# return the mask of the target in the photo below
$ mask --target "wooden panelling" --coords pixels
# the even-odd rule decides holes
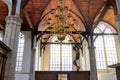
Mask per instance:
[[[35,80],[58,80],[58,74],[67,74],[68,76],[68,80],[90,80],[90,72],[88,71],[36,71],[35,74]]]

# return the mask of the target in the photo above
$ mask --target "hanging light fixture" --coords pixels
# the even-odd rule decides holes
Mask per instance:
[[[70,25],[69,19],[71,18],[70,9],[67,5],[66,7],[63,0],[58,0],[58,5],[56,9],[52,8],[51,12],[52,10],[51,14],[50,14],[49,13],[48,22],[47,23],[49,27],[47,28],[51,31],[54,32],[54,35],[55,33],[59,41],[63,41],[68,33],[70,33],[70,26],[75,26],[71,23]],[[51,18],[50,19],[50,15],[53,17]],[[54,20],[51,19],[53,19],[54,16]]]

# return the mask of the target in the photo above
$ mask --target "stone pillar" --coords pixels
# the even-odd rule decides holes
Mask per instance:
[[[35,60],[36,48],[36,36],[34,36],[33,49],[32,47],[31,53],[32,51],[31,57],[31,61],[30,74],[29,80],[34,80],[35,78]]]
[[[18,15],[20,15],[21,3],[22,0],[17,0],[15,13]]]
[[[29,80],[34,80],[35,78],[35,57],[36,49],[32,49],[31,60],[31,61],[30,74]]]
[[[11,50],[11,54],[8,55],[7,63],[6,64],[5,79],[6,80],[14,80],[15,76],[15,70],[16,62],[17,52],[18,44],[19,34],[21,26],[22,21],[20,17],[17,15],[11,15],[13,16],[8,16],[6,19],[6,26],[5,33],[4,42],[7,46],[11,48],[12,52]]]
[[[115,20],[117,25],[119,38],[120,40],[120,14],[116,14],[118,15],[115,15]]]
[[[90,59],[90,80],[98,80],[97,74],[96,61],[95,52],[95,48],[93,42],[93,35],[90,35],[88,42],[89,46],[88,45]]]
[[[97,72],[96,65],[95,52],[95,47],[93,46],[89,46],[88,49],[89,49],[90,61],[90,80],[98,80],[97,77]]]

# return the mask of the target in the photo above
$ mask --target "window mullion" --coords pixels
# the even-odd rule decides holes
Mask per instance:
[[[108,71],[108,66],[107,68],[108,64],[107,59],[107,55],[106,51],[105,42],[104,35],[102,35],[103,39],[103,43],[104,51],[105,58],[106,68],[107,73]]]
[[[60,44],[60,71],[62,71],[62,46],[63,46],[61,42]]]

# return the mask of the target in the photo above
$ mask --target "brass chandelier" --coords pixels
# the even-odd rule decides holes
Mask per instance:
[[[49,12],[48,22],[47,20],[48,28],[48,30],[54,33],[51,34],[55,34],[57,37],[59,41],[63,41],[65,39],[66,35],[71,33],[70,28],[71,27],[75,26],[74,25],[72,21],[70,22],[71,17],[70,8],[71,7],[65,6],[65,5],[63,0],[58,0],[58,4],[57,8],[54,9],[53,7],[50,14]],[[75,19],[72,20],[75,21]]]

